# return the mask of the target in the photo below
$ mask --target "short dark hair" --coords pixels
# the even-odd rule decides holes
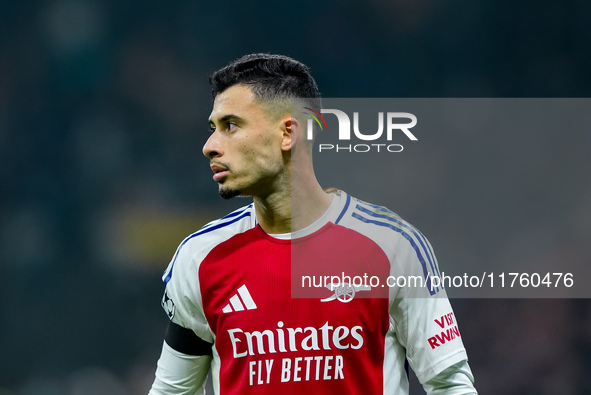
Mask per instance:
[[[297,98],[306,99],[306,105],[318,109],[320,108],[320,93],[317,85],[310,73],[310,69],[306,65],[287,56],[263,53],[247,54],[212,74],[209,78],[213,98],[231,86],[242,84],[250,86],[255,97],[261,101],[284,101]]]

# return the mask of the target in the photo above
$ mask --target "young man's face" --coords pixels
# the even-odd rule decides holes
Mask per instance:
[[[271,120],[262,105],[255,100],[250,87],[243,85],[234,85],[216,96],[209,120],[212,133],[203,148],[204,155],[210,159],[210,164],[214,174],[213,179],[219,184],[219,192],[222,197],[228,199],[235,196],[249,196],[264,197],[269,194],[284,181],[285,175],[284,152],[281,148],[285,129],[281,119]]]

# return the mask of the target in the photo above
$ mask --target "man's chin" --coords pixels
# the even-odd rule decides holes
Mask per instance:
[[[219,194],[222,198],[227,200],[236,197],[240,195],[240,191],[235,189],[225,188],[221,187],[219,190]]]

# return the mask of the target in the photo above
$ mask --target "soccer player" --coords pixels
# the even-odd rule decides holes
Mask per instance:
[[[203,148],[222,197],[250,196],[254,202],[208,224],[182,241],[164,274],[165,291],[162,303],[170,321],[150,394],[202,394],[210,368],[215,394],[409,394],[408,365],[412,368],[428,394],[475,394],[473,379],[455,319],[444,290],[429,283],[412,287],[401,285],[383,287],[388,277],[405,275],[425,280],[439,271],[431,246],[419,231],[387,209],[361,201],[340,190],[323,191],[313,172],[311,143],[306,139],[305,120],[299,108],[320,109],[320,92],[306,65],[282,55],[250,54],[235,61],[210,76],[214,102],[209,121],[211,133]],[[294,289],[304,287],[307,274],[310,293],[294,298]],[[313,289],[313,282],[342,275],[342,283],[331,280]],[[374,278],[371,284],[352,281],[349,276]]]

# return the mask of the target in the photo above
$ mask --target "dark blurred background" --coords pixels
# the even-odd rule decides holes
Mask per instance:
[[[518,2],[394,0],[303,2],[282,5],[277,1],[238,2],[71,0],[41,1],[2,1],[0,14],[0,300],[4,312],[0,319],[0,394],[47,395],[62,394],[146,394],[152,380],[167,320],[159,305],[163,288],[160,277],[180,241],[205,223],[247,202],[243,199],[226,202],[219,199],[201,148],[208,134],[206,121],[211,105],[207,75],[232,60],[248,52],[274,52],[290,55],[310,66],[325,97],[589,97],[591,93],[591,2],[584,0]],[[587,299],[501,300],[456,300],[454,306],[481,394],[591,394],[591,305]],[[555,268],[568,258],[591,264],[589,245],[591,188],[589,163],[563,153],[564,169],[577,169],[583,175],[562,185],[552,199],[539,200],[552,185],[539,188],[545,176],[524,182],[514,210],[538,203],[519,217],[520,223],[540,225],[542,230],[518,237],[542,238],[547,247],[542,257]],[[386,204],[423,230],[444,257],[488,255],[492,259],[510,260],[513,251],[486,244],[486,240],[468,245],[444,228],[430,225],[444,209],[468,216],[483,205],[476,199],[447,199],[444,204],[426,207],[423,200],[405,196]],[[456,156],[461,152],[469,160],[470,144],[438,157],[437,177],[444,173],[461,185],[473,170]],[[493,208],[478,211],[483,230],[500,214]],[[581,153],[591,149],[590,130],[576,134]],[[552,224],[539,220],[543,212],[560,219],[560,236],[555,238]],[[552,154],[558,140],[542,139],[535,152]],[[503,231],[507,238],[528,228],[507,226]],[[453,187],[442,185],[440,195],[454,197]],[[415,186],[411,169],[402,181]],[[574,197],[567,205],[560,200],[561,195]],[[507,182],[521,183],[508,172]],[[467,231],[477,238],[480,226]]]

